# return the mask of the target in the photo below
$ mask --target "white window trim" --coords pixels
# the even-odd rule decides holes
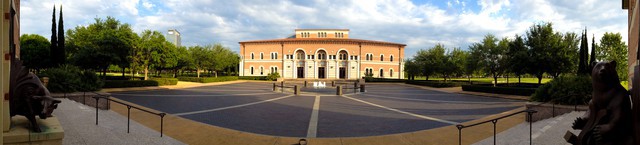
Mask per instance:
[[[263,60],[264,58],[264,53],[262,52],[260,52],[260,60]]]
[[[390,70],[389,73],[390,71],[389,77],[393,77],[394,70],[393,69],[393,68],[388,69]]]
[[[250,75],[253,75],[254,73],[254,67],[252,66],[250,66]]]
[[[252,51],[250,55],[252,56],[250,56],[251,60],[254,60],[255,59],[254,54]]]
[[[384,54],[380,54],[380,61],[384,61]]]
[[[392,61],[393,63],[393,57],[394,57],[391,53],[390,55],[390,59],[389,57],[391,63]]]

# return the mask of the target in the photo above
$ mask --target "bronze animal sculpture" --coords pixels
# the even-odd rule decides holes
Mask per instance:
[[[600,62],[594,65],[591,73],[593,90],[592,97],[593,97],[589,103],[589,108],[585,114],[574,121],[572,128],[581,130],[580,135],[576,136],[568,131],[565,137],[569,143],[581,145],[630,145],[634,144],[632,124],[631,103],[629,92],[619,83],[619,78],[615,69],[618,64],[614,61],[609,62]]]
[[[42,131],[36,120],[35,116],[39,116],[42,120],[52,116],[53,110],[57,108],[57,104],[62,102],[59,100],[53,99],[50,95],[50,93],[45,86],[41,83],[39,78],[34,74],[28,72],[23,66],[19,69],[12,69],[16,74],[11,86],[11,91],[12,95],[10,99],[10,116],[20,115],[24,116],[30,121],[31,127],[34,132],[42,132]]]

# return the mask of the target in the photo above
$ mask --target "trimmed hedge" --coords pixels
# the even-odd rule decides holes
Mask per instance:
[[[118,88],[137,87],[138,87],[157,86],[159,86],[159,85],[158,81],[152,80],[106,80],[104,84],[103,88]]]
[[[238,77],[236,76],[220,76],[216,78],[214,77],[199,77],[201,78],[193,77],[179,77],[178,80],[183,81],[196,82],[205,83],[216,82],[233,81],[238,80]]]
[[[130,76],[124,76],[126,77],[118,76],[105,76],[105,79],[108,80],[142,80],[145,78],[143,77],[133,77],[133,78]]]
[[[154,80],[158,82],[159,86],[172,85],[177,85],[178,81],[178,79],[176,78],[150,78],[150,80]]]
[[[453,87],[457,87],[461,86],[461,83],[457,82],[453,82],[449,81],[448,82],[440,81],[435,81],[417,80],[407,80],[406,83],[409,84],[425,86],[433,87],[438,88]]]
[[[267,76],[238,76],[238,79],[243,80],[267,80]]]
[[[53,93],[57,93],[66,92],[66,93],[80,91],[96,91],[102,89],[102,82],[93,71],[87,70],[82,70],[76,66],[68,65],[64,65],[54,68],[50,68],[37,75],[42,79],[44,77],[49,77],[49,83],[47,86],[48,90]]]
[[[482,92],[489,93],[502,94],[515,95],[528,96],[533,94],[536,92],[536,88],[530,88],[510,87],[499,87],[501,86],[496,87],[483,85],[462,85],[462,90],[465,91]]]

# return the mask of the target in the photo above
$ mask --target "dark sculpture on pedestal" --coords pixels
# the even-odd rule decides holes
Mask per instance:
[[[569,131],[564,137],[569,143],[581,145],[631,145],[636,144],[633,137],[634,136],[633,123],[632,105],[629,92],[619,83],[619,79],[616,70],[617,63],[614,61],[609,62],[599,62],[593,67],[592,74],[593,97],[589,103],[589,108],[584,116],[577,118],[574,122],[572,128],[581,130],[580,134],[576,136]]]
[[[21,61],[13,61],[11,72],[15,76],[12,76],[10,92],[11,92],[10,103],[10,116],[21,115],[25,116],[30,122],[32,130],[36,132],[43,132],[37,122],[35,117],[38,116],[42,119],[46,119],[47,117],[51,117],[53,110],[57,108],[57,104],[61,102],[60,100],[53,99],[45,86],[41,82],[39,78],[35,74],[31,73],[21,65]]]

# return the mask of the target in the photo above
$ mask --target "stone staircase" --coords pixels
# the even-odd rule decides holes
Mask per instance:
[[[533,144],[540,145],[568,145],[563,137],[568,129],[575,134],[579,134],[579,130],[574,130],[570,128],[576,118],[581,116],[586,112],[582,111],[575,111],[569,113],[535,122],[532,125],[532,139]],[[497,134],[496,139],[496,144],[529,144],[529,123],[525,122],[520,124],[502,132]],[[473,144],[482,145],[493,144],[493,137],[491,137],[475,143]],[[496,124],[500,126],[500,123]]]

